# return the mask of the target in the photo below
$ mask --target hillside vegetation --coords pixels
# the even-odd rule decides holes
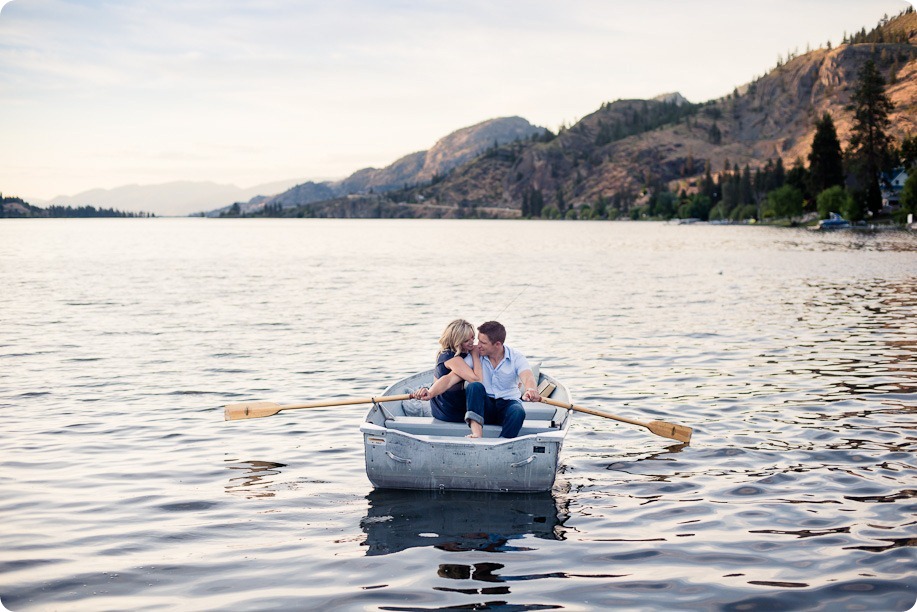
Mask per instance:
[[[917,14],[910,10],[868,32],[857,33],[835,48],[822,48],[778,60],[776,67],[723,97],[695,105],[674,94],[651,100],[620,100],[609,102],[555,136],[549,132],[491,147],[471,158],[456,161],[453,168],[430,166],[431,152],[404,158],[386,170],[363,171],[367,177],[351,176],[347,193],[309,194],[309,201],[297,198],[295,189],[274,198],[273,214],[311,216],[519,217],[549,209],[562,213],[586,207],[626,214],[645,203],[650,191],[668,190],[688,195],[697,191],[705,174],[721,175],[748,167],[752,173],[779,165],[786,170],[804,163],[811,149],[816,123],[827,111],[833,118],[842,147],[847,148],[853,123],[852,98],[861,68],[871,59],[887,83],[886,93],[893,104],[888,134],[899,144],[917,131]],[[398,169],[406,166],[421,184],[406,185],[379,176],[402,176]]]

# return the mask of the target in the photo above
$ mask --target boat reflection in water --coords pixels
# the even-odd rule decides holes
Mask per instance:
[[[235,460],[226,460],[228,469],[232,471],[233,475],[225,489],[228,493],[241,495],[247,498],[271,497],[275,496],[275,478],[287,464],[256,460],[239,461]]]
[[[529,536],[549,540],[563,540],[563,522],[567,514],[559,510],[551,492],[533,493],[504,493],[461,491],[422,491],[383,489],[376,489],[367,495],[369,506],[366,517],[361,521],[361,527],[366,534],[367,556],[396,553],[414,547],[432,547],[449,551],[470,551],[505,552],[531,549],[531,544],[523,541]]]

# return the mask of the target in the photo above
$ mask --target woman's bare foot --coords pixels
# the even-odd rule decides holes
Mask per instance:
[[[467,436],[469,438],[483,438],[483,425],[475,421],[470,419],[469,424],[472,433]]]

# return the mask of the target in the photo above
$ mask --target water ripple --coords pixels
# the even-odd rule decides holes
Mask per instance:
[[[0,600],[13,610],[420,609],[824,609],[906,610],[912,605],[917,504],[914,424],[917,411],[917,238],[909,233],[831,234],[763,228],[611,223],[264,220],[221,223],[190,219],[46,221],[0,224],[0,240],[9,254],[0,268],[0,407],[5,417],[0,446],[0,514],[5,526],[0,556]],[[695,428],[691,446],[656,437],[641,428],[582,414],[575,415],[554,490],[537,496],[372,490],[365,476],[359,424],[365,407],[289,411],[268,419],[224,422],[221,404],[252,399],[282,402],[374,395],[399,377],[430,366],[443,323],[459,315],[478,323],[500,314],[514,345],[566,382],[578,403],[632,418],[681,423]],[[441,266],[442,245],[464,245],[447,274]]]

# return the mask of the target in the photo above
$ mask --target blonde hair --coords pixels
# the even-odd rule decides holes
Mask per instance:
[[[462,352],[462,346],[470,332],[473,337],[475,329],[473,325],[464,319],[456,319],[448,324],[440,337],[439,342],[442,351],[452,351],[457,355]]]

